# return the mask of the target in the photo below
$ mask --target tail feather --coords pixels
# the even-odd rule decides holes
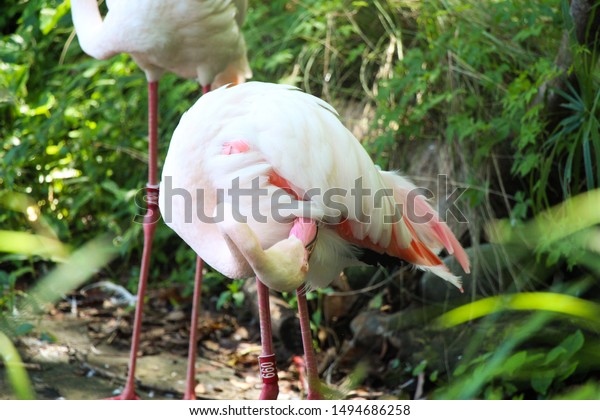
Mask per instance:
[[[416,265],[416,267],[425,271],[430,271],[434,274],[443,279],[449,282],[459,289],[461,292],[465,292],[462,286],[462,282],[460,277],[452,274],[445,265],[431,266],[424,266]]]
[[[436,254],[431,251],[428,247],[418,240],[413,227],[409,224],[405,224],[413,238],[409,246],[403,248],[396,240],[392,241],[389,246],[385,248],[369,239],[369,237],[361,238],[356,237],[353,233],[351,224],[347,219],[336,226],[337,233],[344,239],[349,242],[362,248],[366,248],[383,254],[387,254],[404,260],[416,265],[427,267],[430,266],[443,266],[443,263]],[[398,226],[393,226],[394,231]]]
[[[380,171],[386,186],[393,189],[395,201],[409,211],[405,211],[403,220],[413,236],[411,247],[420,258],[414,259],[405,252],[398,252],[393,246],[384,252],[389,252],[414,264],[418,267],[429,271],[450,282],[462,290],[460,278],[452,274],[437,256],[440,251],[445,248],[448,253],[455,256],[466,274],[470,272],[470,266],[468,257],[461,245],[445,222],[441,221],[438,214],[421,195],[412,196],[411,192],[418,187],[396,173]],[[415,216],[422,220],[410,220],[410,216]]]
[[[427,214],[431,215],[431,220],[425,224],[427,228],[429,228],[436,238],[443,246],[450,255],[454,255],[457,260],[465,272],[466,273],[470,273],[470,264],[467,256],[464,250],[446,223],[439,220],[439,216],[435,210],[428,204],[422,196],[417,196],[415,199],[415,209],[418,213],[418,215]],[[427,234],[426,231],[421,234]]]

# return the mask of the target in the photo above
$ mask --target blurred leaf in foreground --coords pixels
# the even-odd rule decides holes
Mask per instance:
[[[18,352],[8,337],[4,333],[0,331],[0,356],[3,360],[9,382],[12,386],[15,394],[19,399],[35,399],[35,395],[28,376]]]
[[[65,258],[64,262],[58,265],[35,285],[20,304],[14,315],[4,319],[0,326],[0,354],[3,358],[9,383],[10,383],[16,396],[21,399],[33,399],[35,396],[30,382],[17,351],[11,341],[1,330],[7,331],[11,334],[19,333],[19,325],[29,325],[24,323],[21,318],[41,311],[45,305],[57,301],[70,291],[79,287],[112,259],[116,254],[116,250],[107,237],[101,237],[87,243],[81,248]],[[22,244],[22,252],[30,254],[40,254],[40,249],[35,247],[40,243],[30,241],[27,248]],[[56,241],[54,248],[66,252],[66,249],[62,243]],[[5,232],[5,234],[15,234],[17,238],[23,236],[21,232]],[[37,238],[40,235],[29,235]],[[44,239],[52,241],[49,237]]]
[[[583,382],[587,375],[593,375],[600,363],[596,353],[597,332],[600,328],[600,304],[595,301],[594,289],[600,269],[600,239],[598,203],[600,203],[600,189],[581,194],[547,210],[521,226],[503,220],[490,226],[489,233],[493,242],[522,248],[524,252],[533,251],[539,256],[547,256],[546,264],[554,267],[558,260],[566,261],[570,271],[574,266],[587,273],[577,281],[566,275],[562,277],[565,281],[548,285],[550,290],[502,295],[485,298],[451,309],[433,320],[433,326],[442,329],[458,326],[477,331],[464,348],[453,374],[454,378],[447,386],[439,389],[436,396],[444,399],[499,398],[529,398],[532,394],[541,399],[561,392],[567,398],[577,398],[597,392],[598,384],[593,382]],[[565,392],[566,380],[572,377],[583,384],[579,389]],[[470,328],[463,324],[477,320]],[[519,311],[520,314],[504,314],[509,311]],[[573,332],[574,324],[583,328]],[[486,345],[492,341],[497,344]]]
[[[544,292],[531,292],[497,296],[483,299],[464,305],[446,312],[434,321],[439,327],[450,328],[500,311],[511,310],[517,310],[532,311],[536,310],[553,312],[583,318],[600,327],[600,304],[564,294]]]
[[[0,230],[0,252],[26,255],[30,256],[35,255],[55,261],[65,261],[69,254],[68,247],[58,240],[43,235],[31,234],[33,233]]]
[[[492,242],[506,244],[521,245],[548,255],[548,263],[554,263],[560,257],[566,258],[570,266],[580,264],[600,273],[600,230],[596,227],[600,222],[600,214],[598,207],[600,200],[600,189],[583,193],[547,210],[522,226],[518,227],[512,226],[509,221],[503,220],[489,226],[488,232]]]
[[[37,283],[29,292],[24,304],[20,306],[19,311],[24,310],[24,305],[32,307],[39,307],[57,301],[67,293],[83,284],[102,267],[112,260],[115,256],[117,251],[108,238],[101,237],[90,241],[81,248],[71,254],[65,262],[59,265],[51,272]]]

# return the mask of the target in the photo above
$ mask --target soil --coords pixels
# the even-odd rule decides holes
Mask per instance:
[[[117,395],[124,384],[127,370],[133,310],[115,304],[111,296],[100,293],[77,295],[56,305],[41,319],[31,321],[33,328],[29,334],[19,337],[15,342],[26,366],[38,399],[99,399]],[[218,311],[205,307],[200,316],[198,355],[196,363],[197,399],[257,399],[261,389],[257,361],[260,351],[259,332],[255,321],[249,312],[239,308],[234,311]],[[142,399],[179,399],[183,396],[187,360],[190,308],[176,290],[161,290],[151,293],[146,304],[136,376],[138,393]],[[301,359],[276,341],[279,374],[280,400],[304,398],[304,389],[299,373]],[[376,398],[382,394],[366,387],[344,392],[343,398]],[[0,364],[0,400],[14,397]],[[319,354],[321,360],[328,354]]]

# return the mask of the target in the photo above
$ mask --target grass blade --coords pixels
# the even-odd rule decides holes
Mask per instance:
[[[6,371],[6,374],[15,394],[18,399],[30,400],[35,399],[35,394],[28,376],[20,357],[19,354],[11,341],[4,333],[0,331],[0,357],[2,357]]]

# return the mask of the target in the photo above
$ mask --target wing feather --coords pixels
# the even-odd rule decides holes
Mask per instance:
[[[196,105],[203,109],[193,111],[198,117],[197,130],[202,130],[207,154],[213,158],[204,159],[205,170],[216,187],[228,188],[236,177],[242,178],[242,185],[250,186],[252,177],[260,177],[260,186],[273,194],[278,190],[297,208],[289,210],[290,224],[294,217],[312,217],[351,244],[401,258],[422,268],[431,269],[447,280],[459,285],[459,279],[449,272],[436,254],[443,248],[454,254],[467,272],[469,268],[466,254],[448,227],[426,201],[419,197],[414,204],[417,214],[430,213],[434,217],[427,223],[411,223],[406,212],[410,190],[417,187],[398,174],[379,171],[359,142],[341,123],[335,110],[327,103],[290,86],[250,82],[228,89],[222,88],[203,96]],[[222,155],[223,144],[242,139],[249,149],[237,155]],[[267,233],[270,229],[257,223],[253,227],[259,236],[262,229]],[[266,198],[259,203],[261,210],[268,209],[271,204]],[[285,235],[286,229],[278,229],[278,235]]]

